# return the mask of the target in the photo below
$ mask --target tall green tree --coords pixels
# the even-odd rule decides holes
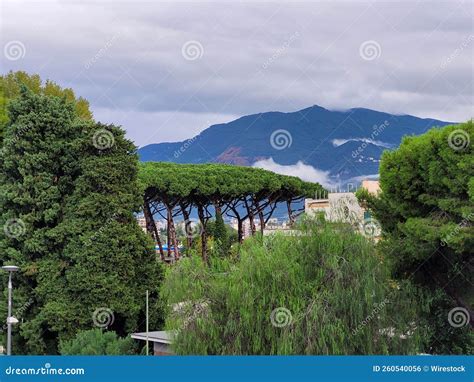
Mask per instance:
[[[213,235],[216,242],[218,246],[220,254],[224,256],[227,252],[229,247],[229,241],[227,229],[225,224],[221,213],[217,210],[216,214],[214,230]]]
[[[425,352],[454,353],[473,352],[474,340],[472,329],[474,317],[474,257],[474,161],[473,148],[474,132],[473,121],[461,124],[432,129],[422,136],[405,138],[397,150],[384,152],[381,160],[380,171],[381,193],[377,196],[366,193],[358,196],[366,203],[382,226],[384,239],[381,243],[383,251],[394,264],[396,278],[409,279],[424,289],[431,299],[431,310],[427,319],[432,325],[432,340]]]
[[[10,72],[4,75],[0,76],[0,143],[2,138],[4,128],[8,122],[8,106],[10,102],[20,95],[21,87],[25,86],[31,91],[36,94],[49,95],[63,97],[67,100],[73,103],[76,114],[80,119],[91,120],[92,114],[87,100],[81,97],[77,97],[72,89],[68,88],[62,88],[54,82],[48,79],[44,84],[39,75],[35,74],[31,75],[23,71]]]
[[[161,275],[151,242],[138,226],[133,214],[142,204],[137,182],[138,160],[134,145],[124,138],[124,132],[121,128],[78,119],[74,105],[63,97],[38,95],[24,89],[19,97],[11,102],[9,118],[0,158],[1,194],[1,222],[5,228],[0,234],[1,260],[5,263],[13,262],[21,267],[22,273],[16,276],[15,306],[20,307],[32,298],[34,302],[22,313],[23,322],[15,336],[17,347],[28,353],[40,354],[57,352],[58,341],[72,338],[78,330],[91,328],[95,326],[111,328],[121,335],[140,329],[143,319],[145,291],[150,289],[153,308],[157,303],[156,297]],[[161,319],[155,314],[156,324]]]

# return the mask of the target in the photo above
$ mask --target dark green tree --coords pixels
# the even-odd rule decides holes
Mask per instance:
[[[216,213],[214,230],[213,235],[219,249],[219,253],[222,255],[226,255],[229,247],[229,241],[227,229],[225,224],[221,213],[218,210]]]
[[[73,191],[75,182],[80,172],[78,158],[73,148],[81,133],[74,125],[75,115],[73,106],[64,99],[36,95],[24,88],[20,97],[10,103],[9,124],[6,129],[0,157],[1,197],[1,224],[4,229],[0,231],[0,255],[4,263],[12,262],[21,267],[23,273],[16,275],[15,306],[20,307],[32,298],[34,302],[24,314],[22,318],[28,320],[37,315],[43,306],[42,296],[37,293],[39,270],[45,262],[50,262],[52,268],[60,269],[58,259],[66,239],[65,234],[56,228],[62,221],[62,206]],[[45,330],[41,327],[36,329],[35,340],[31,336],[19,338],[15,336],[17,342],[24,351],[30,350],[40,353],[46,350],[46,338],[39,340]],[[5,293],[5,279],[2,274],[2,288]]]
[[[150,290],[153,308],[157,303],[156,296],[161,274],[154,253],[152,243],[137,225],[133,212],[138,210],[141,204],[137,181],[138,161],[134,145],[126,139],[121,128],[78,119],[73,104],[64,98],[34,94],[24,88],[20,97],[11,102],[9,120],[0,158],[1,194],[1,222],[4,228],[0,234],[1,259],[3,263],[13,262],[21,267],[22,273],[16,276],[15,307],[21,307],[32,298],[34,302],[22,313],[23,322],[15,336],[17,348],[27,353],[40,354],[57,352],[58,341],[72,338],[78,330],[104,325],[123,335],[139,329],[143,319],[145,291]],[[159,315],[152,316],[159,321]]]
[[[432,340],[425,352],[450,353],[469,353],[473,351],[474,289],[474,225],[474,164],[473,145],[474,133],[473,122],[433,129],[421,136],[405,138],[398,150],[385,152],[381,159],[380,172],[381,193],[377,196],[359,192],[359,199],[368,206],[382,226],[384,239],[381,243],[382,252],[394,263],[395,276],[400,279],[408,279],[421,286],[431,301],[431,310],[427,318],[432,330]]]

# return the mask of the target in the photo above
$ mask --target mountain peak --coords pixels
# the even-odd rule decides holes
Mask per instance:
[[[418,135],[435,126],[443,126],[451,123],[432,119],[424,119],[411,116],[403,116],[386,113],[365,108],[356,108],[345,110],[329,110],[317,104],[298,111],[286,113],[276,111],[249,115],[224,124],[213,125],[193,138],[182,142],[150,144],[138,150],[141,161],[170,161],[180,163],[202,163],[211,162],[228,163],[251,166],[258,161],[270,159],[279,166],[294,166],[301,161],[305,166],[297,168],[313,168],[328,174],[331,179],[337,181],[344,181],[369,174],[377,174],[381,154],[385,149],[397,147],[404,135]]]

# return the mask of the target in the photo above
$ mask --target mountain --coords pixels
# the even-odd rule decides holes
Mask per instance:
[[[141,161],[169,161],[179,163],[194,163],[215,162],[249,166],[255,165],[277,171],[296,175],[328,185],[339,184],[378,173],[379,160],[383,150],[397,147],[404,135],[419,135],[436,126],[442,126],[453,123],[431,119],[424,119],[408,115],[396,115],[362,108],[358,108],[342,111],[329,110],[316,105],[299,111],[287,113],[279,112],[268,112],[245,116],[230,122],[211,126],[193,138],[180,142],[151,144],[138,149]]]

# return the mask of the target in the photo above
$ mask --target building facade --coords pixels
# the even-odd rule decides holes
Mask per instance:
[[[309,216],[315,216],[318,214],[323,214],[325,220],[333,222],[342,222],[351,224],[359,228],[363,235],[378,239],[381,233],[381,229],[379,224],[371,215],[369,211],[360,205],[356,197],[355,192],[347,192],[336,190],[336,192],[330,192],[320,198],[310,199],[305,199],[305,213]],[[371,193],[377,194],[380,190],[378,181],[368,180],[363,180],[361,186],[366,189]]]

